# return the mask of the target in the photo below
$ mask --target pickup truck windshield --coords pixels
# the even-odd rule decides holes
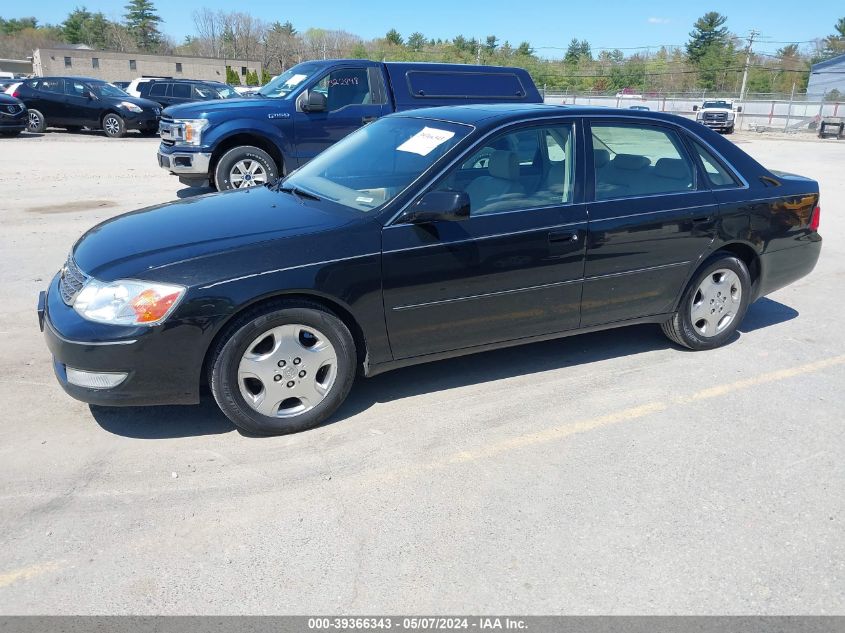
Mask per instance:
[[[729,103],[724,101],[705,101],[703,104],[703,108],[718,108],[729,109],[733,106]]]
[[[257,94],[264,97],[273,98],[285,98],[305,81],[325,67],[324,65],[304,63],[295,66],[278,76],[259,90]]]
[[[368,212],[383,205],[401,192],[461,140],[473,130],[471,126],[418,118],[386,117],[368,125],[342,140],[293,173],[282,182],[282,189],[294,189],[322,199],[327,199],[357,211]]]

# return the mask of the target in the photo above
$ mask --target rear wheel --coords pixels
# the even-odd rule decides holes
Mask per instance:
[[[106,135],[112,138],[122,138],[126,133],[125,123],[122,117],[114,113],[108,113],[103,117],[102,124],[102,128]]]
[[[684,293],[677,311],[672,318],[661,326],[665,335],[679,345],[695,350],[711,349],[723,345],[731,339],[746,313],[751,293],[751,282],[748,270],[744,262],[730,254],[722,252],[714,255],[698,272]]]
[[[220,341],[211,358],[210,369],[211,389],[220,408],[235,425],[251,434],[278,435],[304,430],[315,426],[330,416],[347,397],[355,376],[356,352],[352,335],[341,320],[318,305],[298,306],[281,304],[263,311],[247,314],[232,325]]]
[[[218,191],[251,187],[263,185],[273,181],[278,177],[279,169],[274,160],[266,151],[254,146],[240,146],[228,150],[219,160],[214,171],[213,179]]]
[[[27,131],[34,133],[42,133],[47,129],[46,121],[43,114],[39,110],[30,109],[27,116]]]

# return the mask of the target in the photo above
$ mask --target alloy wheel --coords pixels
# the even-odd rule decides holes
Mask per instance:
[[[243,188],[267,184],[268,179],[266,170],[260,162],[252,159],[244,159],[236,163],[232,168],[230,172],[230,181],[233,188]]]
[[[326,398],[335,382],[337,375],[338,360],[335,348],[324,334],[315,328],[299,324],[289,324],[270,329],[254,339],[247,348],[238,366],[237,376],[240,393],[249,406],[262,415],[279,418],[290,418],[311,410]]]
[[[41,125],[41,120],[38,114],[34,112],[30,112],[28,115],[28,121],[27,119],[28,126],[29,131],[35,131],[39,129]]]
[[[119,133],[120,129],[120,125],[116,118],[112,116],[107,116],[103,123],[103,126],[105,131],[109,136],[113,136]]]
[[[703,279],[693,297],[690,309],[691,322],[696,332],[703,337],[710,337],[715,336],[725,330],[735,318],[740,308],[742,299],[742,285],[739,277],[734,271],[722,268],[712,272]]]

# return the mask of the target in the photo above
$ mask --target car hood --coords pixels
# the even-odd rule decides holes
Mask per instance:
[[[267,187],[254,187],[246,190],[212,194],[131,212],[108,220],[92,228],[79,239],[72,250],[74,258],[81,271],[102,281],[111,281],[121,278],[162,278],[158,271],[211,255],[218,255],[288,238],[298,238],[343,227],[356,220],[355,216],[342,211],[326,208],[327,203],[304,200],[287,193],[274,191]]]
[[[249,97],[247,98],[233,98],[195,102],[171,106],[165,109],[164,114],[173,118],[201,118],[221,112],[228,116],[237,116],[238,111],[250,111],[250,114],[261,111],[274,112],[288,109],[291,102],[275,98]]]
[[[148,110],[161,107],[159,103],[143,98],[135,97],[130,95],[126,97],[101,97],[108,103],[117,104],[123,102],[131,103]]]

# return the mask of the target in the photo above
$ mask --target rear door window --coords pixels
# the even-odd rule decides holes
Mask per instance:
[[[62,94],[64,91],[64,80],[60,78],[57,79],[53,78],[48,79],[44,79],[40,81],[39,89],[43,92],[58,94]]]
[[[672,131],[664,128],[626,123],[606,123],[596,122],[591,125],[594,163],[595,199],[600,200],[651,195],[679,193],[695,190],[695,168],[684,150],[680,138]]]
[[[152,84],[149,91],[149,96],[153,97],[157,96],[161,97],[166,96],[167,90],[169,84],[165,83],[161,83],[157,82]]]
[[[183,98],[187,99],[191,97],[191,86],[188,84],[183,84],[177,83],[173,84],[172,91],[172,96],[175,98]]]

